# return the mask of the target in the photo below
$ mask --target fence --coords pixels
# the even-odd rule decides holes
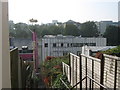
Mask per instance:
[[[15,48],[11,50],[10,53],[10,59],[11,65],[10,63],[11,67],[11,88],[16,88],[21,87],[21,81],[20,80],[22,79],[20,78],[21,76],[20,72],[21,74],[20,70],[20,66],[19,62],[20,64],[18,54],[18,48]]]
[[[70,66],[66,64],[63,62],[62,61],[63,71],[63,75],[64,73],[67,77],[69,82],[70,82]]]
[[[32,61],[30,62],[29,60],[27,63],[27,60],[25,64],[24,61],[19,58],[18,52],[18,48],[13,48],[15,49],[10,50],[10,59],[11,65],[10,63],[11,67],[11,88],[26,88],[26,82],[28,78],[30,82],[30,78],[27,77],[32,73],[29,71],[33,71],[31,70],[26,70],[29,65],[32,70],[33,68],[33,66],[34,62]]]
[[[114,90],[116,90],[116,88],[120,89],[120,57],[112,56],[104,54],[105,63],[104,68],[104,79],[103,84],[109,88],[114,88]]]
[[[70,54],[70,66],[64,63],[62,64],[63,66],[63,74],[67,74],[66,75],[68,78],[69,83],[70,81],[71,86],[75,87],[76,88],[89,88],[91,85],[91,88],[96,88],[103,89],[108,88],[106,89],[110,88],[114,88],[114,90],[117,88],[120,88],[120,58],[104,54],[103,56],[102,54],[102,59],[98,59],[90,56],[85,56],[87,55],[82,54],[79,56],[75,55],[71,53]],[[81,79],[85,78],[84,80]],[[82,80],[82,82],[80,81]]]

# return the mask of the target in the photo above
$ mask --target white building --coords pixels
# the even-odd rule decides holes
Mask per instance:
[[[45,35],[42,39],[42,46],[41,44],[42,48],[41,46],[42,50],[41,48],[42,52],[42,60],[43,60],[48,56],[55,56],[53,57],[63,56],[71,52],[72,53],[76,54],[76,55],[80,54],[82,50],[82,46],[84,45],[93,46],[106,46],[106,38],[98,37],[99,38],[92,37],[88,38],[82,37],[66,36],[59,35],[55,36],[49,35]]]
[[[90,56],[92,55],[93,56],[99,51],[103,51],[117,47],[115,46],[83,46],[82,49],[82,54],[84,54]]]
[[[96,22],[96,24],[98,28],[98,31],[101,32],[99,33],[103,35],[105,32],[107,27],[111,25],[114,26],[118,26],[118,22],[108,21],[99,21],[101,22]]]

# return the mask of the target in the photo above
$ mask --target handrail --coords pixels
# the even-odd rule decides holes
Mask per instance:
[[[69,54],[78,58],[80,58],[80,57],[72,53]]]
[[[120,57],[110,55],[104,54],[103,53],[104,57],[105,57],[117,60],[118,61],[120,61]]]
[[[107,86],[106,88],[105,86],[101,84],[96,81],[94,80],[96,79],[93,79],[89,76],[87,75],[88,78],[100,86],[107,90]]]
[[[107,86],[106,88],[105,86],[101,84],[96,81],[94,80],[96,79],[93,79],[89,76],[88,75],[86,76],[76,84],[69,90],[71,90],[75,87],[85,79],[88,77],[88,78],[97,84],[101,87],[105,89],[106,90],[107,90]]]
[[[11,52],[18,49],[18,47],[16,47],[12,49],[9,51]]]
[[[86,75],[84,78],[74,85],[71,89],[71,90],[80,83],[85,79],[88,77]]]
[[[97,58],[93,57],[83,54],[80,55],[82,56],[95,61],[100,62],[101,60]]]

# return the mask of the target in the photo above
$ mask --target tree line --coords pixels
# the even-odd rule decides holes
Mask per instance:
[[[45,35],[59,35],[57,34],[68,35],[78,36],[87,37],[97,37],[101,34],[98,32],[98,28],[94,21],[89,21],[85,22],[81,24],[80,23],[78,27],[76,24],[67,23],[65,24],[56,25],[52,24],[54,25],[41,24],[43,25],[28,25],[24,23],[17,23],[12,25],[11,27],[11,24],[9,28],[10,32],[10,36],[12,36],[16,38],[30,38],[32,37],[32,33],[28,30],[30,29],[31,30],[35,29],[37,33],[38,38],[40,38],[44,36]],[[108,26],[106,29],[106,31],[103,36],[103,37],[107,38],[107,45],[120,45],[120,28],[116,26]]]
[[[35,29],[38,35],[39,38],[39,36],[50,35],[56,35],[60,34],[67,35],[80,36],[80,35],[84,37],[92,37],[97,36],[98,32],[96,24],[92,21],[87,21],[89,22],[86,22],[80,25],[80,27],[79,29],[76,25],[72,24],[56,25],[49,25],[45,24],[41,25],[33,25],[35,26],[20,23],[14,24],[14,29],[13,27],[11,28],[10,26],[10,35],[15,37],[18,38],[27,38],[31,37],[30,34],[31,36],[29,29],[33,30],[34,29]]]

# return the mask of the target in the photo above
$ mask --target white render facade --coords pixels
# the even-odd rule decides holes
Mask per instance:
[[[42,48],[41,46],[42,56],[42,60],[46,60],[44,59],[48,56],[58,57],[59,56],[63,56],[69,53],[73,53],[77,55],[79,55],[80,54],[82,50],[82,46],[84,45],[93,46],[106,46],[106,38],[98,37],[99,38],[93,37],[89,37],[91,38],[85,37],[87,38],[83,37],[81,37],[77,36],[79,37],[69,36],[65,36],[59,35],[55,36],[49,35],[45,35],[42,39],[42,46],[41,44]]]

